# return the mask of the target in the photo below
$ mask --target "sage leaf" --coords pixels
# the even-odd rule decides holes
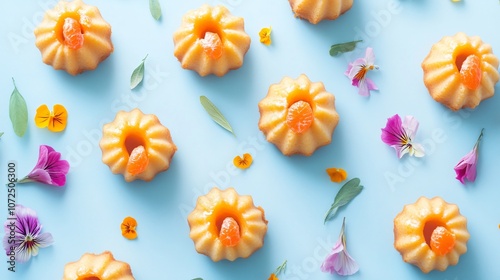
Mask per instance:
[[[3,136],[4,132],[0,132],[0,138]]]
[[[343,53],[353,51],[356,47],[357,43],[362,42],[362,40],[356,40],[358,41],[353,41],[344,43],[336,44],[332,45],[329,52],[331,56],[337,56]]]
[[[159,1],[160,0],[149,0],[149,6],[151,15],[152,15],[155,20],[159,20],[161,16],[161,7]]]
[[[24,135],[27,129],[28,123],[28,113],[27,106],[25,100],[18,90],[15,83],[13,78],[14,89],[10,97],[9,110],[9,116],[13,126],[14,131],[20,138]]]
[[[203,278],[193,278],[195,279],[191,279],[194,280],[203,280]]]
[[[333,203],[330,208],[327,212],[325,216],[324,223],[334,217],[339,207],[343,206],[350,202],[354,198],[361,192],[363,188],[360,184],[360,178],[353,178],[344,184],[339,191],[336,196]]]
[[[214,121],[222,127],[228,131],[235,135],[233,130],[231,126],[227,120],[213,103],[205,96],[200,96],[200,101],[202,105],[207,112]]]
[[[131,76],[130,81],[130,88],[133,89],[136,87],[143,81],[145,68],[144,64],[146,59],[149,56],[147,55],[146,55],[140,64],[140,65],[135,68]]]

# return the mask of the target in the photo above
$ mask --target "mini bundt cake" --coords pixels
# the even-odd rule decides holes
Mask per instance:
[[[295,80],[288,77],[283,78],[279,84],[274,84],[269,87],[267,96],[258,103],[260,117],[258,125],[260,130],[264,133],[268,141],[276,145],[281,152],[285,155],[301,154],[309,156],[319,147],[329,144],[331,141],[333,133],[339,121],[339,116],[335,108],[335,96],[325,90],[323,83],[319,82],[312,83],[306,75],[302,74]]]
[[[423,75],[424,83],[433,99],[441,103],[454,111],[467,107],[473,109],[483,100],[494,96],[495,86],[500,77],[498,72],[499,60],[492,52],[491,46],[482,42],[481,38],[477,36],[469,37],[465,34],[460,32],[453,36],[445,36],[437,43],[433,45],[429,53],[422,63]]]
[[[351,8],[353,4],[353,0],[289,0],[290,5],[293,11],[297,17],[302,18],[308,20],[311,24],[316,24],[323,20],[332,20],[336,19]]]
[[[111,41],[111,26],[102,17],[97,7],[93,6],[87,5],[80,0],[75,0],[71,2],[61,0],[53,9],[47,11],[41,23],[34,29],[35,39],[35,43],[41,53],[43,62],[49,65],[52,65],[54,69],[63,69],[72,75],[76,75],[85,71],[94,69],[113,52],[113,45]]]
[[[168,169],[172,158],[177,149],[176,145],[173,143],[169,129],[162,125],[157,117],[152,114],[144,114],[137,108],[129,112],[122,111],[118,112],[113,122],[104,125],[102,138],[99,144],[102,151],[102,161],[108,165],[113,174],[123,174],[124,178],[128,182],[138,179],[149,181],[153,179],[157,173],[164,171]]]
[[[218,76],[223,76],[230,70],[236,69],[241,67],[244,61],[244,57],[250,46],[251,39],[244,29],[244,18],[233,16],[228,9],[221,5],[213,7],[205,4],[198,9],[190,11],[183,16],[182,23],[179,29],[173,33],[174,49],[174,54],[181,63],[182,68],[196,71],[199,75],[204,76],[211,74]]]
[[[265,235],[267,231],[267,220],[265,219],[264,210],[260,207],[256,207],[251,196],[245,195],[240,196],[232,187],[222,191],[214,186],[208,194],[199,197],[195,208],[188,216],[188,223],[190,227],[190,237],[193,241],[197,252],[206,255],[216,262],[225,259],[232,261],[238,258],[247,258],[257,250],[263,246]]]
[[[429,199],[421,196],[414,204],[405,205],[402,212],[397,215],[394,220],[394,246],[400,253],[404,261],[418,266],[422,272],[427,273],[433,270],[438,270],[442,271],[446,270],[449,265],[457,265],[460,255],[466,253],[467,249],[466,244],[470,236],[467,227],[467,219],[460,214],[458,206],[454,204],[449,204],[439,197]]]
[[[111,252],[107,251],[100,254],[85,253],[78,261],[67,263],[64,268],[63,280],[92,280],[96,279],[101,280],[133,280],[135,279],[132,273],[130,265],[125,262],[115,260]]]

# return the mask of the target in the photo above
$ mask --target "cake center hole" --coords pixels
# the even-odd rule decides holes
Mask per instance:
[[[89,276],[91,277],[87,277],[79,278],[79,280],[100,280],[100,278],[95,276]]]
[[[455,63],[455,64],[459,72],[461,71],[462,67],[462,66],[464,62],[467,58],[468,57],[474,53],[468,52],[461,52],[456,56]]]
[[[431,238],[434,231],[437,227],[442,227],[447,228],[447,226],[442,222],[438,220],[430,220],[425,223],[423,231],[423,234],[425,241],[430,248],[431,240]]]
[[[135,148],[142,145],[144,147],[146,147],[144,139],[140,136],[134,133],[132,133],[128,135],[125,140],[125,147],[127,151],[128,155],[130,155]]]

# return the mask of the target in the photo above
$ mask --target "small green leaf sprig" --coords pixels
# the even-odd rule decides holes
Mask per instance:
[[[341,207],[347,204],[353,199],[362,191],[363,187],[360,183],[360,178],[353,178],[344,184],[339,191],[336,196],[333,203],[330,208],[325,215],[324,222],[325,223],[334,217],[339,207]]]
[[[342,43],[332,45],[329,52],[331,56],[337,56],[343,53],[353,51],[358,43],[362,42],[362,40],[358,40],[354,41]]]
[[[27,106],[25,100],[18,90],[14,79],[12,78],[14,86],[14,89],[10,97],[9,110],[9,116],[13,126],[14,131],[20,138],[24,135],[27,129],[28,123],[28,113]]]
[[[148,53],[143,59],[139,65],[139,66],[136,67],[133,72],[130,79],[130,89],[134,89],[136,87],[143,81],[145,69],[145,66],[144,66],[146,58],[148,57]]]
[[[215,122],[228,131],[235,135],[235,134],[231,126],[227,120],[215,105],[205,96],[200,96],[200,102],[206,111]]]
[[[159,1],[160,0],[149,0],[149,6],[150,12],[152,16],[155,20],[159,20],[161,16],[162,10],[161,12],[161,7]]]

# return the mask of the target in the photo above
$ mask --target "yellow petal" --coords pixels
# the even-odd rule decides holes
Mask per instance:
[[[37,108],[36,113],[34,120],[37,127],[42,128],[44,128],[48,126],[50,120],[50,116],[51,114],[47,106],[48,105],[43,104]]]
[[[343,181],[347,178],[347,173],[344,169],[340,168],[327,168],[326,171],[330,177],[330,179],[332,182],[339,183]]]
[[[259,33],[260,41],[262,43],[266,45],[270,45],[271,43],[271,27],[264,27],[266,28],[262,28]]]
[[[237,167],[241,169],[245,169],[249,167],[252,164],[253,160],[252,156],[248,153],[245,153],[242,159],[240,156],[236,156],[233,160],[233,164]]]
[[[68,114],[67,116],[67,111],[63,105],[57,104],[53,106],[53,114],[48,124],[48,129],[53,132],[60,132],[64,130],[67,124],[67,120]]]

